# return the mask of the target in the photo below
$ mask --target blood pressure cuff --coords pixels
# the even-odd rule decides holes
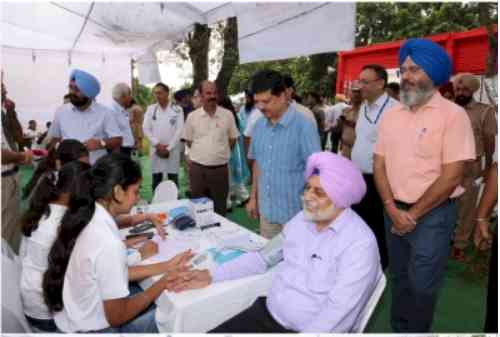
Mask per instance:
[[[285,240],[285,235],[281,232],[273,238],[262,248],[258,252],[265,262],[268,269],[272,268],[283,260],[283,248]]]

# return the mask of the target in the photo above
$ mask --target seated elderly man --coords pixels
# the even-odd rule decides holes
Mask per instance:
[[[173,291],[205,287],[211,283],[234,279],[261,273],[276,265],[276,271],[267,297],[260,297],[246,310],[211,331],[219,333],[308,332],[321,333],[334,332],[338,333],[351,331],[362,309],[365,305],[382,273],[376,239],[368,226],[350,207],[361,200],[366,192],[366,187],[361,173],[350,160],[329,152],[311,154],[308,160],[305,173],[306,183],[303,198],[303,209],[285,225],[283,231],[259,251],[245,254],[236,259],[208,270],[191,271],[181,275]]]

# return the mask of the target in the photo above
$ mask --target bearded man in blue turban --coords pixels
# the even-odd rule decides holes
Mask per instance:
[[[89,158],[91,165],[99,158],[107,154],[107,151],[119,151],[122,141],[122,134],[112,110],[94,101],[100,92],[100,84],[96,77],[89,73],[75,68],[71,73],[69,77],[69,97],[70,103],[65,104],[56,111],[54,120],[48,132],[48,136],[52,138],[49,149],[59,142],[65,139],[75,139],[83,143],[89,151]]]
[[[438,292],[447,263],[450,243],[457,216],[456,200],[464,191],[461,185],[463,178],[464,166],[467,161],[475,159],[474,139],[470,121],[464,109],[441,96],[437,88],[449,80],[452,69],[452,64],[445,50],[433,41],[422,39],[410,39],[403,44],[399,52],[401,79],[400,105],[385,112],[379,126],[373,166],[376,186],[384,206],[385,224],[392,292],[391,315],[391,326],[395,333],[423,333],[431,331]]]

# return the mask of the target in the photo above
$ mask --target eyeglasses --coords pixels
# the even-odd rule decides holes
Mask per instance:
[[[365,86],[371,83],[376,82],[381,80],[379,77],[378,79],[370,80],[362,79],[358,81],[359,85],[361,86]]]

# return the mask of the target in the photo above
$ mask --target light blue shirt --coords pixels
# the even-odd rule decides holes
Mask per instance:
[[[122,106],[115,101],[113,101],[112,106],[113,111],[115,112],[115,116],[118,126],[121,131],[123,139],[122,144],[123,147],[134,147],[135,142],[130,124],[129,117],[129,112],[125,110]]]
[[[48,137],[52,138],[71,139],[75,139],[83,143],[92,138],[100,140],[116,137],[123,137],[116,120],[114,116],[114,112],[105,106],[94,101],[84,112],[77,109],[70,103],[65,104],[58,109],[55,114],[54,120],[48,132]],[[107,154],[106,149],[98,149],[89,153],[89,158],[91,165],[101,157]]]
[[[305,333],[342,333],[351,332],[362,310],[373,292],[382,273],[377,243],[372,231],[352,209],[347,208],[326,228],[318,232],[315,224],[305,219],[302,211],[286,224],[282,232],[284,238],[282,247],[283,259],[275,268],[275,273],[267,298],[267,308],[274,319],[287,329]],[[259,252],[251,252],[224,264],[215,266],[210,269],[213,282],[235,279],[265,272],[268,267]]]
[[[258,196],[259,212],[269,223],[284,224],[302,209],[301,197],[305,183],[304,174],[307,159],[312,153],[321,151],[318,133],[313,123],[302,114],[290,106],[278,122],[273,125],[267,118],[260,118],[253,129],[249,155],[249,159],[255,159],[259,171],[258,188]]]

